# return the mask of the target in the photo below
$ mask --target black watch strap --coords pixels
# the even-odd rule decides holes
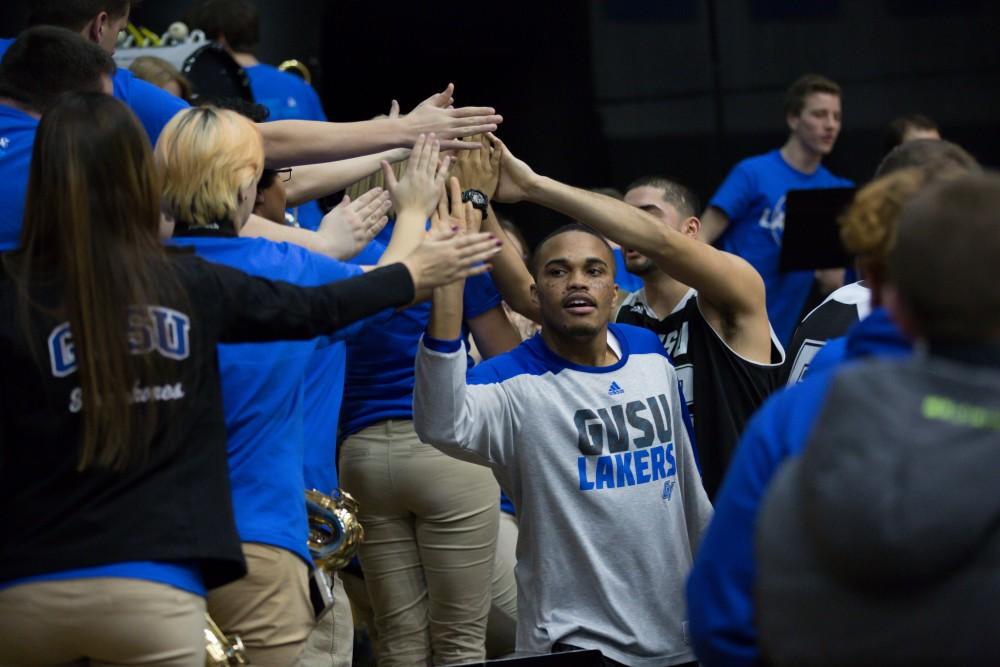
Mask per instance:
[[[487,216],[487,212],[489,204],[489,198],[482,192],[475,189],[469,189],[462,192],[461,199],[463,203],[470,202],[472,203],[473,207],[480,211],[484,220]]]

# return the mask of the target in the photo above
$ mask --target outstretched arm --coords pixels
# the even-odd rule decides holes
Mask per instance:
[[[658,267],[679,281],[698,290],[700,301],[717,310],[725,321],[741,324],[754,321],[752,349],[760,349],[762,340],[769,349],[769,331],[767,327],[763,281],[752,266],[737,256],[722,252],[670,227],[645,211],[610,197],[576,188],[537,174],[526,164],[517,158],[504,145],[499,184],[496,199],[502,202],[530,201],[559,212],[590,226],[624,246],[636,249],[654,261]]]
[[[437,133],[442,139],[444,149],[474,148],[459,138],[495,129],[502,119],[491,107],[468,107],[452,108],[454,87],[451,83],[445,90],[428,98],[407,115],[397,118],[386,118],[350,123],[326,123],[314,121],[285,120],[259,124],[264,143],[267,166],[273,168],[326,162],[368,154],[411,145],[420,134]]]
[[[414,427],[421,440],[431,444],[450,456],[482,465],[498,466],[509,460],[512,432],[510,407],[499,385],[466,386],[466,357],[461,340],[463,312],[463,284],[456,282],[435,290],[426,334],[418,347],[414,396]],[[459,198],[453,198],[450,209],[442,202],[434,219],[435,226],[475,227],[481,214],[468,204],[462,204]],[[452,179],[452,187],[457,188],[457,181]]]
[[[302,165],[292,171],[290,180],[285,185],[287,206],[292,207],[333,194],[366,177],[379,170],[382,160],[391,164],[407,159],[410,154],[410,148],[396,148],[390,150],[332,162]],[[399,107],[397,101],[393,99],[388,116],[389,120],[399,118]]]

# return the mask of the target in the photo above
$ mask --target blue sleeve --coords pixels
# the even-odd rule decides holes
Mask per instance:
[[[359,265],[340,261],[313,252],[305,251],[309,267],[308,273],[311,277],[311,283],[317,285],[340,281],[363,274],[364,270]],[[323,339],[327,342],[345,341],[357,338],[368,325],[384,323],[395,313],[395,309],[386,309],[374,315],[357,321],[332,333]]]
[[[833,368],[840,365],[845,361],[847,354],[847,336],[830,339],[815,355],[802,376],[804,378]]]
[[[441,353],[451,353],[459,351],[462,347],[463,339],[461,336],[455,339],[440,339],[432,337],[426,333],[422,338],[423,345],[429,350]]]
[[[350,263],[357,265],[376,265],[388,246],[379,240],[375,239],[370,242],[363,250],[350,260]]]
[[[180,111],[190,106],[188,103],[147,82],[137,78],[125,68],[118,68],[114,77],[114,96],[128,105],[140,121],[149,136],[151,142],[154,146],[164,126]]]
[[[731,171],[709,202],[709,206],[715,207],[724,212],[731,221],[739,218],[750,205],[756,189],[755,177],[745,161],[737,164]]]
[[[327,122],[327,118],[326,114],[316,90],[311,85],[307,84],[304,87],[304,96],[308,102],[309,109],[309,116],[314,120]]]
[[[772,477],[786,459],[799,453],[804,446],[822,403],[829,377],[816,377],[813,381],[794,386],[775,394],[750,421],[739,443],[716,499],[713,517],[697,555],[686,587],[691,639],[698,659],[706,667],[749,667],[759,662],[753,600],[756,571],[754,555],[754,539],[758,510]]]
[[[501,298],[490,276],[484,273],[468,278],[465,286],[463,303],[464,311],[465,320],[473,319],[500,305]]]

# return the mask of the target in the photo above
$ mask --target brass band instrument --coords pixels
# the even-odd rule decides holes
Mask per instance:
[[[205,663],[206,667],[227,667],[248,664],[243,643],[239,637],[228,638],[208,614],[205,613],[206,627],[204,631],[206,643],[206,656]]]
[[[290,71],[303,79],[306,83],[311,85],[312,81],[312,76],[308,67],[302,62],[296,59],[290,59],[282,62],[278,67],[280,71],[285,72]]]
[[[305,491],[309,523],[308,548],[316,566],[330,573],[343,568],[351,561],[364,538],[364,530],[357,518],[358,502],[345,491],[335,490],[330,496],[313,489]]]

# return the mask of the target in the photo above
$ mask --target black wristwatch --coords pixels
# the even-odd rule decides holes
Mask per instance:
[[[487,211],[489,204],[489,198],[482,192],[475,189],[469,189],[462,192],[461,199],[463,203],[470,202],[472,203],[473,207],[480,211],[484,220],[487,218]]]

